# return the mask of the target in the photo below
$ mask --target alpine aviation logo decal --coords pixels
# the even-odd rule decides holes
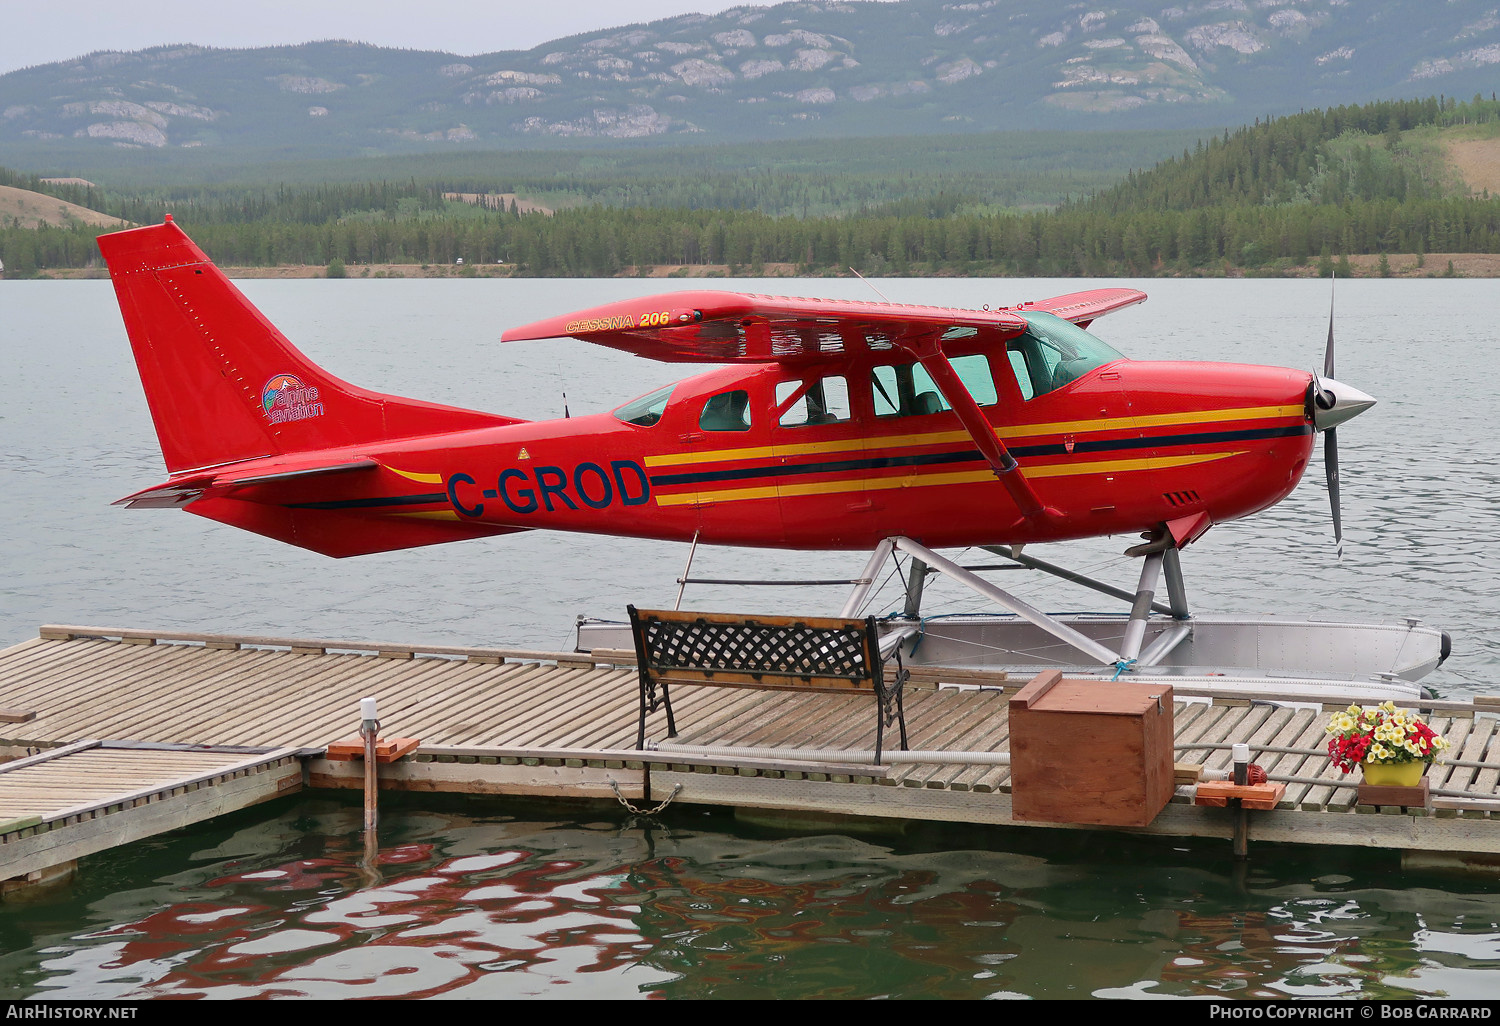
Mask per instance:
[[[325,412],[318,387],[304,385],[300,378],[289,374],[277,374],[268,380],[263,389],[262,398],[263,409],[270,423],[277,424],[322,416]]]

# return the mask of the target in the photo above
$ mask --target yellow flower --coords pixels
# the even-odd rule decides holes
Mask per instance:
[[[1345,733],[1353,731],[1355,727],[1355,720],[1347,713],[1336,713],[1331,716],[1329,723],[1325,729],[1327,733]]]

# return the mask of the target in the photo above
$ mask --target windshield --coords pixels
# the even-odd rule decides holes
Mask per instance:
[[[670,385],[631,401],[614,411],[614,416],[623,422],[643,426],[652,426],[659,421],[675,386]]]
[[[1018,378],[1024,398],[1029,399],[1052,391],[1107,363],[1124,358],[1121,354],[1082,328],[1050,313],[1029,311],[1021,313],[1029,325],[1027,332],[1007,343],[1008,356]]]

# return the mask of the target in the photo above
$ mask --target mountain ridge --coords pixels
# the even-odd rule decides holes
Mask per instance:
[[[876,3],[794,1],[769,7],[736,7],[716,15],[687,15],[571,36],[530,49],[469,56],[332,41],[234,51],[179,43],[135,52],[105,51],[0,75],[0,162],[18,166],[27,155],[82,153],[121,148],[168,152],[184,148],[276,147],[299,156],[555,146],[575,140],[632,142],[874,136],[1028,128],[1214,127],[1309,107],[1442,92],[1461,96],[1492,87],[1500,53],[1500,15],[1489,0],[1452,0],[1442,5],[1400,0],[1214,0],[1163,7],[1158,0],[1057,6],[1037,0],[904,0]]]

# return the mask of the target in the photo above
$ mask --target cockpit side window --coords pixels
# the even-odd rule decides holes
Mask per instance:
[[[751,424],[751,417],[748,392],[744,390],[735,390],[716,395],[707,400],[700,417],[700,428],[705,431],[749,431]]]
[[[1124,357],[1086,330],[1052,314],[1040,312],[1025,312],[1022,316],[1029,322],[1027,331],[1007,343],[1007,355],[1018,381],[1024,399],[1028,400],[1058,389],[1100,366]]]
[[[851,410],[847,381],[843,376],[828,376],[822,378],[778,383],[776,387],[776,408],[779,413],[779,424],[784,427],[795,427],[839,423],[850,419]]]
[[[901,417],[937,413],[948,410],[952,408],[920,363],[875,367],[870,375],[875,415],[881,417]],[[981,353],[949,359],[953,369],[980,406],[994,405],[997,401],[997,393],[987,357]]]
[[[661,418],[675,386],[668,386],[631,401],[614,411],[614,416],[625,423],[648,427],[655,425]]]

